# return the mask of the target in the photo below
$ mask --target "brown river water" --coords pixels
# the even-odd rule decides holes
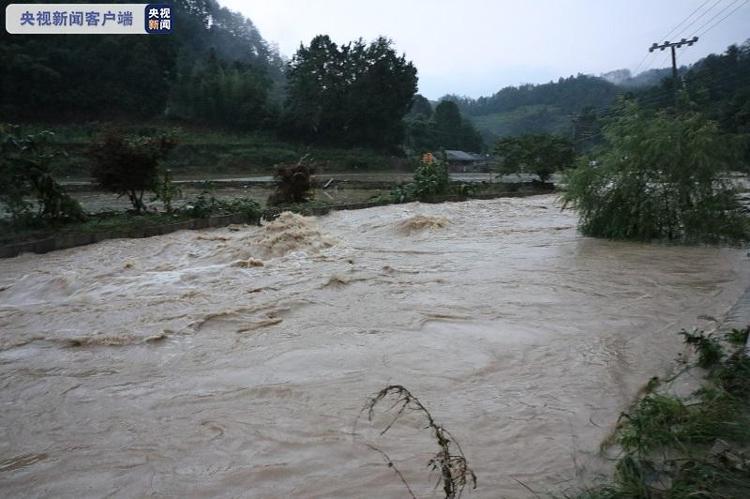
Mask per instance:
[[[433,488],[438,477],[425,466],[435,449],[420,420],[409,414],[381,437],[384,418],[355,421],[368,396],[389,384],[405,384],[458,440],[478,477],[478,488],[465,497],[532,497],[520,482],[541,494],[573,491],[609,470],[609,464],[596,453],[618,417],[651,376],[665,374],[680,348],[679,329],[712,325],[704,316],[721,317],[750,283],[750,267],[745,250],[634,244],[590,239],[577,234],[575,213],[560,211],[553,195],[432,205],[410,204],[334,213],[316,220],[287,215],[267,226],[181,232],[142,240],[118,240],[42,255],[25,255],[0,262],[0,495],[7,497],[406,497],[404,486],[368,443],[387,451],[419,497],[440,496]]]

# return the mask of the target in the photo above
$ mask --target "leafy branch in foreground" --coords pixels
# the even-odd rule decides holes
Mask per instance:
[[[466,485],[470,483],[475,490],[477,484],[476,475],[470,467],[460,446],[453,436],[441,425],[436,423],[432,415],[419,400],[407,389],[400,385],[389,385],[376,394],[365,404],[359,416],[367,410],[368,421],[372,422],[375,415],[376,407],[385,400],[395,400],[390,410],[395,410],[395,415],[380,433],[382,435],[389,431],[402,415],[408,411],[420,413],[426,418],[427,423],[426,428],[432,429],[432,434],[439,448],[438,452],[428,461],[428,467],[440,473],[440,480],[437,485],[442,484],[446,499],[460,498]],[[375,446],[367,445],[382,455],[388,466],[394,470],[406,487],[412,497],[416,497],[401,473],[387,454]],[[456,454],[452,451],[451,446],[455,446]]]

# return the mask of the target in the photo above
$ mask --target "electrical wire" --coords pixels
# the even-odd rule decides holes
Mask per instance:
[[[738,10],[748,3],[749,0],[745,0],[745,1],[722,18],[717,22],[712,25],[700,33],[698,36],[702,37],[703,36],[721,23],[733,14]]]

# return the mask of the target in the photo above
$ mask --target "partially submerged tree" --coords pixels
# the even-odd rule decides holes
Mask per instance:
[[[140,213],[146,208],[142,198],[146,191],[154,190],[157,184],[159,172],[159,163],[176,144],[174,140],[167,136],[150,137],[137,135],[128,135],[122,132],[114,131],[109,131],[91,146],[89,153],[93,162],[91,174],[102,189],[122,195],[127,195],[136,213]]]
[[[536,174],[541,182],[546,182],[553,173],[564,170],[574,165],[575,157],[575,151],[572,143],[564,138],[548,134],[535,134],[516,137],[508,137],[498,140],[495,147],[495,153],[498,158],[498,170],[502,173],[525,173]]]
[[[732,136],[721,133],[717,124],[692,111],[672,116],[664,112],[649,115],[632,103],[625,103],[618,116],[604,128],[605,145],[595,155],[581,160],[578,167],[568,175],[568,188],[562,199],[579,210],[581,231],[586,235],[618,239],[646,240],[661,239],[685,241],[736,241],[748,238],[748,219],[743,214],[732,187],[723,175],[739,165],[739,153]]]

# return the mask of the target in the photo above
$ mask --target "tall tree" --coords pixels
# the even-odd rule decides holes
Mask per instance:
[[[389,148],[399,145],[403,139],[403,118],[407,113],[416,90],[417,78],[413,64],[395,53],[390,40],[381,37],[368,45],[360,40],[338,47],[327,35],[318,35],[306,47],[302,45],[289,64],[287,94],[283,119],[284,127],[288,134],[310,141]]]
[[[415,119],[431,119],[433,112],[432,106],[429,100],[420,94],[415,95],[409,111],[408,117]]]

